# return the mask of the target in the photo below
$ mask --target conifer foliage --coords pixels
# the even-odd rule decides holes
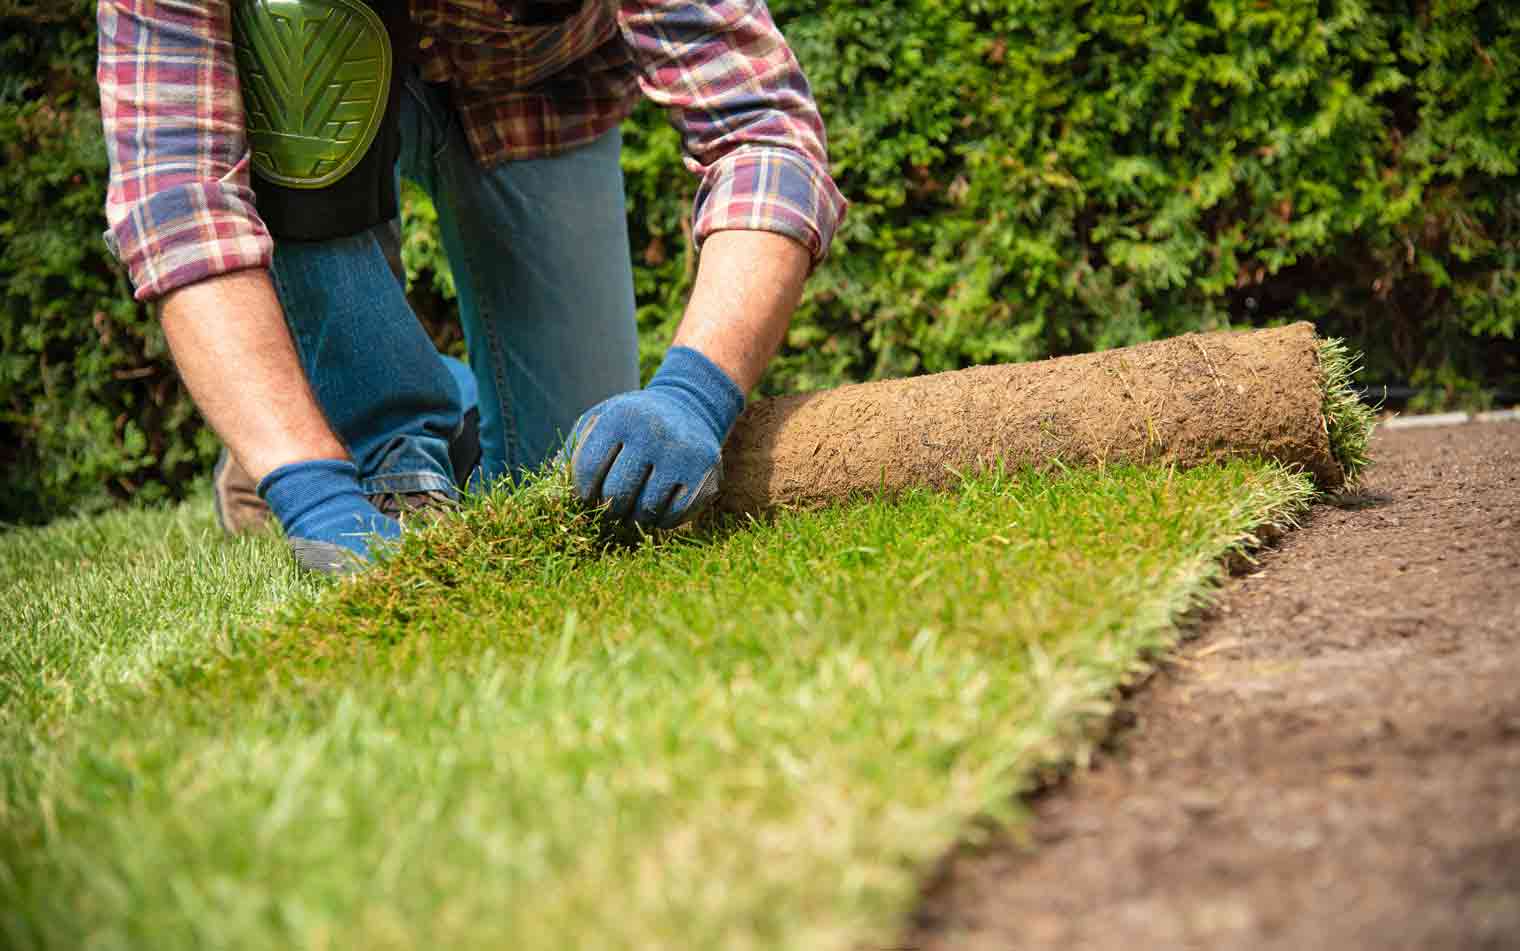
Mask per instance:
[[[1484,388],[1520,383],[1520,19],[1506,0],[773,0],[773,11],[807,69],[829,130],[835,173],[852,206],[831,258],[818,269],[785,351],[764,386],[771,392],[1133,343],[1185,331],[1308,319],[1367,353],[1366,379],[1406,381],[1481,400]],[[132,303],[100,240],[105,164],[93,87],[93,2],[0,2],[0,522],[36,519],[69,509],[182,494],[215,453],[171,370],[152,314]],[[694,272],[687,220],[694,183],[680,164],[678,138],[655,109],[645,109],[628,125],[624,158],[645,355],[652,364],[669,338]],[[409,190],[407,259],[419,313],[446,316],[452,289],[425,199]]]

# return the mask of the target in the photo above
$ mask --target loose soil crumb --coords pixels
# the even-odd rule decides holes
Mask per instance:
[[[1189,647],[1128,704],[1135,725],[1097,767],[1035,801],[1032,844],[1004,842],[949,857],[900,945],[925,949],[1091,948],[1412,949],[1520,948],[1520,425],[1499,423],[1381,434],[1363,493],[1339,507],[1321,506],[1248,574],[1231,583]]]

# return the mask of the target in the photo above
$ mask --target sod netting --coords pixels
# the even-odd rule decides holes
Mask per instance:
[[[1018,796],[1050,768],[1087,757],[1119,685],[1177,637],[1177,619],[1207,596],[1223,557],[1263,524],[1289,521],[1313,492],[1307,478],[1274,465],[1239,462],[1187,471],[1124,468],[983,476],[954,490],[711,525],[702,534],[610,549],[554,481],[484,499],[453,520],[408,537],[398,557],[357,579],[317,592],[288,572],[271,542],[219,540],[202,510],[156,515],[92,536],[86,522],[0,536],[5,642],[0,699],[0,942],[15,947],[488,947],[844,948],[892,937],[928,864],[988,818],[1017,824]]]

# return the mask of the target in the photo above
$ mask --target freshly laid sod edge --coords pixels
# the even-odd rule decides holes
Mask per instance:
[[[1289,521],[1314,491],[1307,476],[1273,465],[1239,461],[1187,471],[1121,468],[981,476],[958,489],[710,526],[705,535],[611,549],[552,480],[482,500],[455,519],[410,537],[391,562],[313,598],[286,586],[269,593],[289,605],[277,621],[233,630],[210,624],[200,652],[180,634],[151,670],[80,661],[78,648],[31,648],[8,663],[5,701],[49,724],[42,742],[12,716],[2,721],[4,814],[0,832],[0,942],[15,947],[182,947],[845,948],[887,941],[910,909],[924,869],[985,817],[1017,823],[1019,794],[1046,768],[1086,757],[1118,686],[1176,637],[1175,620],[1207,595],[1222,556],[1247,540],[1254,526]],[[208,610],[222,595],[202,588],[131,623],[174,627],[179,611]],[[70,587],[69,614],[88,613],[91,584]],[[144,648],[129,632],[102,630],[138,654]]]

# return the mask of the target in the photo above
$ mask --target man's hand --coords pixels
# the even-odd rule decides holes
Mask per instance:
[[[744,404],[744,394],[756,384],[779,345],[798,301],[812,261],[806,248],[789,238],[768,232],[736,230],[715,233],[705,242],[692,296],[673,345],[655,378],[645,390],[616,396],[588,410],[574,426],[569,443],[572,473],[579,497],[590,505],[610,501],[611,515],[649,527],[671,528],[698,515],[716,497],[721,477],[721,446]]]
[[[341,574],[356,570],[369,560],[376,539],[394,540],[401,535],[401,524],[378,511],[361,491],[357,469],[351,461],[330,459],[292,463],[277,468],[260,480],[257,490],[279,520],[296,559],[304,568],[323,573]]]
[[[744,392],[717,366],[694,348],[673,347],[647,388],[613,397],[589,409],[576,424],[570,438],[571,466],[577,496],[589,505],[609,501],[609,514],[618,521],[630,520],[646,528],[672,528],[700,514],[717,494],[721,477],[721,445],[744,406]]]

